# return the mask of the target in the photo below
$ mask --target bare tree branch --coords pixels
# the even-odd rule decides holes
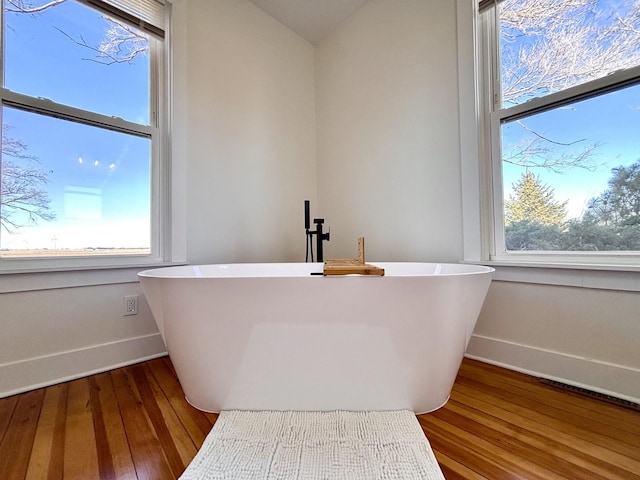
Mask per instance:
[[[98,47],[99,51],[112,57],[122,59],[119,61],[131,61],[139,55],[144,55],[148,53],[149,49],[149,36],[142,31],[127,24],[118,22],[107,17],[103,17],[111,24],[105,33],[105,38]]]
[[[541,139],[550,143],[563,146],[568,146],[585,141],[587,140],[585,139],[578,140],[567,143],[556,141],[549,138],[527,127],[520,119],[515,122],[524,129],[529,132]]]
[[[47,221],[55,219],[55,214],[50,211],[50,200],[47,193],[42,187],[48,183],[48,175],[36,166],[30,166],[29,163],[37,163],[37,158],[27,153],[27,146],[20,140],[10,136],[10,127],[3,123],[2,130],[2,161],[0,167],[0,227],[4,228],[7,232],[12,233],[12,229],[17,229],[25,225],[24,221],[12,220],[13,215],[18,214],[22,217],[26,216],[27,224],[35,224],[40,219]],[[20,163],[6,158],[11,157],[17,159]]]
[[[6,160],[2,162],[1,175],[1,192],[0,225],[10,233],[12,228],[18,228],[25,225],[25,221],[15,221],[11,218],[17,213],[26,214],[27,224],[36,224],[39,218],[46,221],[55,219],[55,214],[50,211],[50,200],[42,185],[48,183],[47,175],[39,169],[21,165]]]
[[[27,154],[27,145],[22,141],[10,136],[11,126],[4,124],[2,126],[2,156],[9,156],[18,159],[37,161],[37,157]]]
[[[6,11],[10,12],[19,13],[33,14],[41,12],[47,9],[58,5],[66,2],[66,0],[51,0],[50,2],[40,5],[35,6],[27,1],[21,0],[6,0],[8,5],[10,5],[14,8],[6,7]]]
[[[598,151],[602,144],[597,142],[587,146],[579,151],[571,150],[564,152],[549,144],[547,140],[540,137],[525,137],[522,141],[503,150],[502,157],[503,162],[528,169],[546,169],[556,173],[562,173],[572,168],[580,168],[593,171],[603,164],[596,161]]]
[[[60,28],[54,27],[74,43],[95,53],[95,58],[84,58],[83,60],[109,65],[117,63],[130,63],[140,55],[147,55],[149,48],[149,37],[142,31],[125,23],[117,21],[103,15],[103,19],[110,24],[105,31],[105,36],[98,46],[87,43],[82,36],[75,38]],[[37,4],[23,0],[6,0],[10,6],[6,11],[17,14],[38,14],[64,3],[68,0],[51,0],[45,3]]]
[[[604,76],[611,72],[636,66],[640,60],[640,0],[627,0],[619,2],[617,11],[607,15],[597,11],[598,0],[506,0],[500,4],[501,40],[506,46],[520,40],[519,48],[504,48],[502,63],[502,96],[504,104],[519,104],[531,98],[555,92],[583,82]],[[524,36],[528,41],[521,41]]]
[[[139,55],[148,53],[148,39],[141,34],[133,33],[127,36],[118,36],[103,42],[97,47],[88,44],[81,35],[77,40],[57,27],[53,27],[73,42],[96,53],[96,58],[82,58],[85,60],[108,65],[119,63],[130,63]],[[122,32],[129,31],[130,27],[121,26],[118,35]],[[113,23],[118,23],[111,20],[107,18],[107,20]]]
[[[505,106],[521,104],[535,97],[544,96],[596,78],[600,78],[614,71],[640,65],[640,0],[623,0],[615,4],[616,10],[605,13],[598,8],[599,0],[505,0],[499,4],[500,18],[502,101]],[[527,168],[543,168],[559,173],[575,167],[593,170],[599,166],[595,160],[601,143],[595,142],[580,150],[571,147],[586,141],[586,139],[562,142],[527,126],[526,119],[515,122],[527,133],[517,144],[503,146],[503,162]]]

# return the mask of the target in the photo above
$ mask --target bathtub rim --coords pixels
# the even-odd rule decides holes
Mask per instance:
[[[322,276],[323,264],[318,262],[313,263],[297,262],[237,262],[235,263],[201,264],[172,266],[149,269],[138,272],[138,277],[151,278],[182,279],[193,279],[200,278],[204,279],[259,278],[329,278],[364,277],[360,275]],[[376,277],[380,279],[386,277],[443,277],[491,274],[496,271],[493,267],[474,264],[446,262],[381,262],[373,261],[368,263],[385,269],[385,277]],[[430,269],[434,271],[421,271],[417,269]]]

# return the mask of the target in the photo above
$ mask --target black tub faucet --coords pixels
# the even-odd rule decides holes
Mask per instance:
[[[314,218],[312,223],[316,224],[316,230],[310,230],[310,204],[309,200],[305,200],[304,204],[305,212],[305,230],[307,239],[306,246],[306,262],[314,262],[313,247],[313,236],[316,235],[316,240],[317,262],[324,262],[323,247],[323,241],[330,241],[330,231],[324,232],[323,231],[324,218]]]

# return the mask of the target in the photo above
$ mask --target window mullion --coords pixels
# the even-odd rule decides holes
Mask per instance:
[[[493,208],[492,223],[493,227],[492,232],[493,236],[491,244],[491,258],[506,252],[504,209],[504,190],[502,170],[502,151],[500,111],[492,112],[490,116],[490,137],[491,141],[490,146],[491,150],[490,154],[493,161],[491,161],[492,199]]]
[[[149,54],[150,64],[150,90],[149,88],[150,123],[157,128],[160,127],[160,115],[159,108],[161,104],[160,100],[162,93],[162,89],[160,83],[162,76],[163,63],[162,60],[162,50],[159,46],[159,41],[151,38],[149,44],[150,50]]]
[[[488,57],[490,68],[489,72],[490,78],[489,84],[490,90],[490,111],[494,111],[502,108],[502,95],[501,76],[500,57],[499,20],[499,8],[497,5],[489,11],[487,16],[488,50]]]
[[[105,128],[121,132],[142,136],[151,137],[157,128],[151,126],[143,125],[128,121],[118,117],[110,116],[57,103],[45,98],[38,98],[22,94],[3,88],[1,90],[2,104],[30,111],[72,121]]]
[[[161,160],[165,155],[163,142],[158,141],[152,143],[151,160],[151,180],[152,184],[151,193],[151,251],[162,256],[166,254],[164,234],[166,230],[165,221],[169,221],[164,214],[167,210],[164,205],[166,188],[163,180],[165,173],[165,166]],[[152,38],[150,42],[150,103],[150,121],[157,131],[164,131],[163,116],[159,113],[162,104],[161,99],[163,90],[161,83],[163,63],[162,58],[162,50],[159,46],[159,41]],[[158,138],[164,138],[161,134]]]
[[[5,20],[5,9],[3,4],[0,8],[0,87],[4,87],[4,81],[5,77],[4,73],[5,65],[5,33],[6,29]]]
[[[501,231],[503,222],[501,213],[502,205],[501,195],[502,191],[500,162],[491,161],[495,158],[501,158],[500,153],[499,131],[495,130],[495,124],[492,119],[494,110],[500,105],[495,103],[496,97],[500,97],[500,76],[497,50],[498,44],[496,6],[481,12],[479,45],[481,58],[481,106],[480,150],[484,160],[481,164],[481,181],[485,188],[481,188],[483,239],[482,253],[485,259],[492,258],[496,253],[496,244],[504,244],[504,235]]]
[[[640,83],[640,65],[634,68],[618,71],[604,77],[600,78],[542,97],[536,97],[527,102],[503,109],[496,109],[500,114],[501,120],[513,120],[549,110],[582,100],[590,98],[628,86],[635,84]]]

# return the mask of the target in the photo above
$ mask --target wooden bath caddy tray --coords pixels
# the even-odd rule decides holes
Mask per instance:
[[[358,240],[358,258],[352,259],[333,259],[325,261],[324,264],[323,274],[326,276],[333,275],[348,275],[352,274],[378,276],[384,276],[384,269],[376,266],[365,263],[365,254],[364,237],[360,237]]]

